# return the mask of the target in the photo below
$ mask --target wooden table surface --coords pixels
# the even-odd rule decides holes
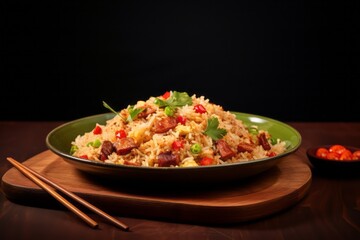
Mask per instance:
[[[84,239],[88,240],[95,239],[134,239],[138,240],[147,239],[243,239],[360,239],[360,174],[342,175],[321,173],[310,164],[306,157],[306,149],[314,145],[338,143],[360,147],[360,122],[289,122],[288,124],[297,129],[302,137],[302,144],[297,152],[310,167],[312,171],[312,183],[306,196],[298,203],[291,207],[275,214],[256,220],[228,225],[205,225],[170,222],[151,219],[145,219],[117,216],[130,227],[130,231],[126,232],[111,225],[95,214],[89,213],[92,218],[99,222],[100,229],[93,229],[80,220],[76,216],[54,200],[45,206],[39,206],[32,204],[20,204],[8,200],[3,192],[0,193],[0,239],[4,240],[11,239]],[[0,175],[2,176],[13,166],[5,160],[7,156],[22,162],[46,150],[45,139],[48,132],[64,122],[10,121],[1,121],[0,126]]]

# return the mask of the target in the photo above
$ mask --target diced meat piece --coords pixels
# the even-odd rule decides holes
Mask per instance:
[[[129,153],[132,149],[137,147],[137,145],[134,140],[133,138],[129,137],[124,137],[126,138],[117,139],[113,144],[115,150],[118,155],[124,155]]]
[[[259,143],[263,148],[265,150],[270,150],[271,148],[271,147],[266,137],[265,133],[260,133],[258,137]]]
[[[155,112],[157,110],[148,106],[143,106],[145,107],[140,107],[144,109],[143,111],[139,113],[137,117],[140,118],[145,118],[149,115]]]
[[[237,151],[240,152],[251,152],[255,149],[255,145],[254,144],[246,143],[240,143],[237,147]]]
[[[175,166],[179,164],[179,156],[175,154],[174,154],[170,151],[162,153],[161,152],[158,156],[158,166],[161,167],[168,167],[172,165]]]
[[[104,161],[105,160],[109,157],[107,156],[110,155],[114,150],[113,145],[111,141],[105,140],[102,144],[101,150],[100,159]]]
[[[232,158],[236,154],[230,147],[227,142],[221,139],[216,142],[217,150],[218,150],[222,160],[226,160]]]
[[[157,133],[162,133],[166,132],[171,129],[175,128],[177,125],[177,123],[176,118],[172,117],[165,117],[167,118],[162,118],[162,119],[155,122],[154,127],[154,132]]]

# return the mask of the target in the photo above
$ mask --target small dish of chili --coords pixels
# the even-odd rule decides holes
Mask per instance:
[[[360,148],[356,147],[338,144],[333,144],[331,145],[321,145],[308,148],[306,153],[309,160],[315,169],[321,171],[329,171],[335,173],[344,173],[357,172],[360,176]]]

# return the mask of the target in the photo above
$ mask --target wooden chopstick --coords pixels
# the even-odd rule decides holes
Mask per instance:
[[[55,198],[61,203],[78,216],[82,219],[88,224],[92,227],[94,228],[98,227],[98,223],[85,214],[60,195],[46,184],[36,177],[31,173],[24,168],[23,169],[23,165],[22,165],[11,158],[7,158],[7,160],[11,163],[22,173],[30,179],[35,183],[46,191]]]
[[[88,208],[94,212],[107,219],[118,227],[124,230],[129,230],[129,227],[123,223],[91,204],[78,196],[55,183],[33,170],[22,164],[18,162],[14,159],[8,156],[7,160],[11,163],[21,172],[53,196],[64,205],[80,217],[92,227],[94,228],[99,225],[93,220],[74,206],[55,191],[48,186],[49,185],[65,194]]]

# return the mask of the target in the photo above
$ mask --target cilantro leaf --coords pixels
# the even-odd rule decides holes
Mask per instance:
[[[134,106],[129,106],[128,111],[129,111],[129,115],[127,119],[125,119],[117,112],[112,108],[104,101],[103,102],[103,106],[108,109],[115,114],[121,117],[121,119],[125,122],[129,122],[134,120],[140,112],[141,113],[144,109],[142,108],[134,108]]]
[[[188,105],[192,105],[192,98],[185,92],[181,92],[173,91],[171,95],[168,99],[164,100],[160,99],[161,98],[156,98],[155,103],[156,104],[160,107],[164,107],[168,106],[173,108]]]
[[[188,105],[192,105],[192,100],[190,96],[185,92],[179,93],[181,92],[174,91],[170,98],[166,101],[168,102],[170,106],[177,107]]]
[[[144,108],[134,108],[134,106],[129,106],[128,111],[129,111],[129,115],[127,119],[127,122],[133,121],[137,116],[137,115],[143,111],[144,111]]]
[[[215,117],[213,117],[209,119],[208,118],[207,127],[203,133],[211,137],[215,141],[220,139],[224,137],[227,133],[226,129],[218,128],[219,122],[217,118]]]

